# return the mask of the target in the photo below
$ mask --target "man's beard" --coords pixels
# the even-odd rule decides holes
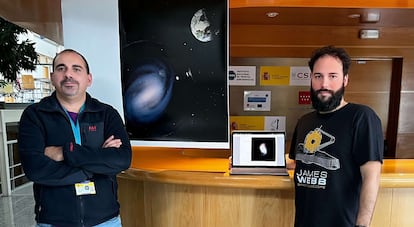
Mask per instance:
[[[334,92],[330,90],[325,89],[321,89],[316,91],[311,87],[311,99],[313,108],[319,112],[326,112],[331,111],[338,107],[340,105],[342,98],[344,94],[345,86],[344,88],[344,84],[338,91]],[[318,98],[318,94],[322,91],[327,91],[331,93],[331,97],[327,98],[326,100],[322,100]]]

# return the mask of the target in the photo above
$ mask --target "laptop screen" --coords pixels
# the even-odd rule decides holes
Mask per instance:
[[[285,135],[283,132],[265,131],[240,131],[236,130],[232,132],[232,167],[285,167]]]

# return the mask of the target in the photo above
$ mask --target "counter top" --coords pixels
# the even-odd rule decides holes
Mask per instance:
[[[385,159],[382,166],[381,179],[380,183],[381,187],[392,188],[414,188],[414,159]]]
[[[261,189],[274,189],[285,190],[293,188],[293,171],[289,169],[289,176],[251,175],[228,175],[229,159],[228,161],[229,154],[228,150],[208,150],[165,148],[147,148],[143,149],[133,147],[133,159],[130,168],[119,175],[119,177],[124,178],[165,183],[195,185],[225,187],[252,188]],[[386,159],[383,164],[380,184],[381,188],[414,188],[414,159]]]
[[[123,178],[164,183],[181,184],[185,185],[206,186],[238,188],[272,189],[285,190],[292,189],[293,183],[291,177],[285,176],[255,175],[228,175],[224,173],[211,172],[189,171],[168,170],[154,171],[149,171],[137,169],[129,169],[118,176]]]

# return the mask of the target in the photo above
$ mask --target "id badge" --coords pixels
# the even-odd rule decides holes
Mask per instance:
[[[87,195],[96,194],[96,192],[94,182],[90,181],[86,181],[81,183],[76,183],[75,185],[76,195]]]

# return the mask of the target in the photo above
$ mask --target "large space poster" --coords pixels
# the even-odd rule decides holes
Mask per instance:
[[[228,100],[227,77],[228,58],[227,17],[227,0],[141,0],[137,1],[125,0],[119,0],[121,60],[123,98],[126,127],[132,141],[167,141],[200,142],[223,142],[228,143]]]

